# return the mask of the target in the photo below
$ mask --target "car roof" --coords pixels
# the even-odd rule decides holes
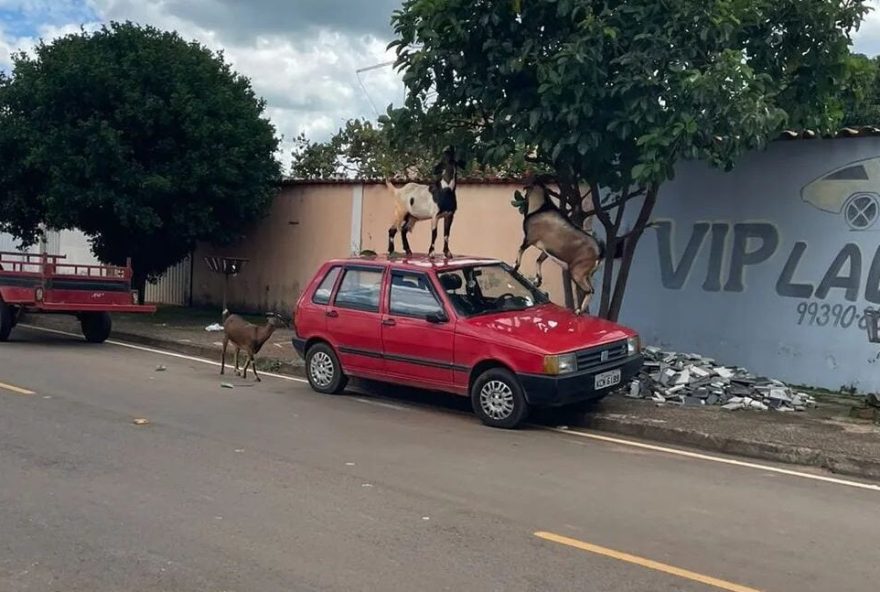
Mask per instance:
[[[500,259],[465,255],[447,258],[441,255],[430,257],[426,254],[394,255],[377,254],[377,255],[366,254],[332,260],[331,263],[337,264],[364,263],[376,263],[386,266],[402,269],[420,270],[433,269],[438,271],[474,265],[481,265],[498,264],[502,262]]]

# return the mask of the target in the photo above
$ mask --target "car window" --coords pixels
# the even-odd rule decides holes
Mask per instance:
[[[379,312],[380,290],[383,275],[382,270],[369,270],[361,268],[351,268],[346,270],[336,296],[335,305],[344,308],[349,308]]]
[[[401,272],[392,273],[389,301],[389,308],[390,314],[406,316],[423,317],[430,314],[443,312],[443,308],[431,288],[428,278],[423,274],[413,274]]]
[[[329,303],[332,291],[341,270],[340,266],[335,266],[330,269],[316,290],[312,298],[312,301],[317,304],[325,305]]]
[[[466,316],[513,310],[525,310],[548,301],[546,297],[505,265],[494,265],[475,266],[446,271],[438,274],[438,278],[454,307],[459,314]]]

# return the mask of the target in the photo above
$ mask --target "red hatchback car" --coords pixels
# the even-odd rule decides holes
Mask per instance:
[[[485,424],[510,429],[522,423],[532,406],[580,406],[598,400],[635,375],[642,365],[638,334],[628,328],[590,316],[579,316],[550,302],[547,296],[503,261],[490,259],[459,257],[444,259],[416,255],[404,258],[362,257],[325,262],[302,294],[296,306],[294,347],[305,359],[307,377],[313,389],[322,393],[340,393],[350,376],[470,396],[475,413]]]

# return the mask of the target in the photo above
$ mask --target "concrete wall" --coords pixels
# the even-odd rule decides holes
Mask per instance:
[[[868,343],[862,313],[867,306],[880,307],[880,151],[880,138],[776,142],[765,152],[748,155],[733,172],[726,174],[695,163],[681,165],[675,180],[663,188],[654,216],[660,225],[646,234],[638,249],[621,320],[639,329],[649,342],[681,351],[696,351],[789,381],[832,388],[855,386],[860,392],[880,390],[880,345]],[[854,222],[873,224],[859,231],[846,224],[847,213],[865,215]],[[838,179],[814,182],[830,173]],[[855,195],[861,198],[847,208],[847,200]],[[841,166],[848,170],[834,175]]]
[[[387,252],[387,233],[393,209],[392,198],[385,186],[377,184],[318,184],[286,186],[276,199],[269,215],[262,223],[249,231],[247,239],[235,247],[217,248],[203,245],[197,248],[193,284],[194,302],[218,306],[222,298],[222,277],[210,272],[203,259],[210,254],[250,258],[242,273],[230,280],[228,296],[229,307],[254,311],[277,310],[290,311],[304,286],[324,261],[369,249],[382,253]],[[521,215],[509,204],[515,187],[508,185],[461,184],[458,191],[459,211],[452,229],[450,244],[453,253],[498,257],[513,262],[521,239]],[[546,287],[554,300],[562,302],[561,271],[549,261],[544,267]],[[417,224],[409,239],[414,252],[427,252],[430,242],[430,221]],[[523,272],[532,277],[538,251],[533,250],[525,255]],[[437,243],[437,250],[442,252],[442,226]],[[399,235],[395,246],[402,251]]]

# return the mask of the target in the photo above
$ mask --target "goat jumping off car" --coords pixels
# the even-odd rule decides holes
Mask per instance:
[[[222,315],[224,336],[223,341],[221,359],[221,375],[225,373],[225,363],[228,344],[231,340],[235,348],[234,369],[235,376],[240,374],[242,378],[246,378],[248,367],[251,366],[257,382],[262,381],[256,371],[255,356],[277,328],[289,326],[279,315],[272,313],[268,314],[268,322],[264,325],[258,326],[248,322],[241,317],[224,310]],[[245,353],[245,364],[243,370],[239,371],[239,354],[242,349]]]
[[[409,183],[398,189],[386,178],[386,185],[395,196],[394,220],[388,231],[388,254],[394,253],[394,241],[396,234],[400,232],[404,250],[407,255],[412,254],[407,235],[418,221],[431,219],[432,225],[432,233],[430,249],[427,254],[432,255],[435,249],[438,221],[444,219],[444,256],[450,258],[449,237],[457,207],[456,188],[458,169],[464,167],[463,161],[456,160],[453,146],[448,146],[443,152],[443,156],[434,169],[434,175],[440,177],[431,184]]]
[[[550,178],[544,174],[527,180],[524,208],[523,230],[524,238],[518,252],[514,269],[518,270],[521,264],[523,254],[528,248],[533,246],[543,251],[537,260],[536,284],[540,286],[542,282],[542,264],[548,257],[553,259],[564,269],[568,270],[572,279],[585,294],[584,298],[574,313],[579,314],[588,310],[590,300],[594,292],[592,277],[600,266],[605,255],[605,243],[574,225],[550,199],[546,185]]]

